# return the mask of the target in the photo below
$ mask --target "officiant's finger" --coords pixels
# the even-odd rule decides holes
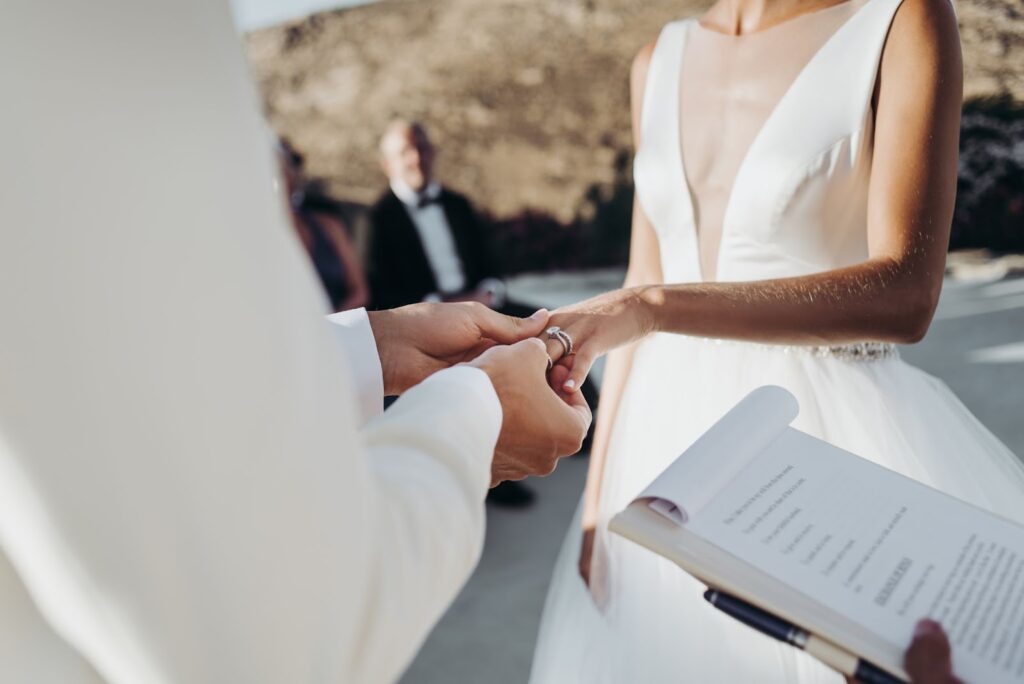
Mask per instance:
[[[512,344],[528,338],[535,337],[542,332],[550,315],[547,309],[541,308],[530,316],[525,318],[520,318],[499,313],[481,305],[480,307],[474,307],[474,320],[482,336],[503,344]]]
[[[918,622],[915,628],[913,640],[905,655],[904,666],[914,683],[921,682],[925,684],[959,684],[960,680],[952,673],[951,650],[948,638],[940,625],[934,621],[926,619]]]

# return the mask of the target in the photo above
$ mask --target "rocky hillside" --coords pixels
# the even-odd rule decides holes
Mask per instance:
[[[374,146],[384,123],[395,114],[421,119],[429,125],[442,151],[439,172],[447,182],[464,190],[499,217],[517,214],[530,207],[564,222],[589,214],[627,173],[630,142],[628,110],[628,71],[631,57],[667,21],[703,11],[709,0],[385,0],[380,3],[316,15],[303,21],[256,32],[248,37],[248,48],[274,126],[307,155],[311,174],[325,179],[332,194],[358,202],[370,202],[383,186]],[[1024,101],[1024,6],[1020,0],[958,0],[967,72],[967,96],[1007,94]]]

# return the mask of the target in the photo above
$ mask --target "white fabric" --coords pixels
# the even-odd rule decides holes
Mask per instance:
[[[690,22],[682,57],[679,84],[680,165],[684,170],[693,203],[694,231],[698,239],[702,280],[716,280],[717,255],[722,233],[722,223],[738,171],[752,143],[779,101],[808,61],[822,46],[867,0],[850,0],[806,13],[765,30],[736,36],[703,27],[699,22]],[[688,135],[687,131],[699,131],[700,135]]]
[[[391,180],[391,189],[402,202],[418,233],[440,294],[445,295],[462,292],[466,286],[463,266],[458,255],[452,232],[443,208],[440,203],[435,202],[423,207],[419,207],[420,196],[400,179]],[[434,199],[440,195],[441,189],[437,182],[432,182],[423,190],[423,196]]]
[[[668,561],[606,531],[607,522],[717,419],[755,388],[767,384],[783,386],[797,397],[801,410],[794,427],[1016,521],[1024,522],[1024,468],[1019,460],[969,413],[942,382],[904,363],[898,356],[863,363],[796,349],[658,334],[639,344],[621,402],[607,453],[600,500],[593,576],[608,583],[605,613],[597,611],[578,575],[579,519],[572,522],[556,565],[539,632],[531,679],[534,684],[590,684],[703,682],[777,684],[843,683],[841,677],[805,654],[759,634],[710,607],[702,598],[702,586]],[[866,256],[865,207],[873,141],[869,102],[884,39],[900,0],[869,0],[827,40],[774,109],[741,163],[724,220],[718,275],[721,280],[749,280],[811,273],[858,262]],[[660,35],[649,69],[643,107],[642,142],[635,164],[637,194],[658,235],[664,272],[668,281],[700,280],[697,239],[679,152],[678,88],[681,60],[694,19],[669,24]]]
[[[331,314],[327,317],[347,359],[363,424],[383,412],[384,391],[382,370],[374,336],[366,310],[361,308]]]
[[[61,683],[389,682],[397,678],[470,572],[480,553],[491,458],[502,414],[486,374],[464,366],[434,375],[359,432],[356,400],[345,358],[324,320],[323,299],[310,266],[288,225],[281,197],[273,189],[275,159],[226,3],[203,0],[98,0],[94,2],[9,0],[0,23],[0,140],[5,151],[0,164],[0,399],[0,682]]]

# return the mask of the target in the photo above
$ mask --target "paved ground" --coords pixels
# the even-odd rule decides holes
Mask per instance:
[[[402,682],[408,684],[521,684],[527,680],[537,626],[554,559],[583,487],[587,458],[575,457],[564,461],[553,476],[530,483],[539,496],[537,504],[523,513],[491,508],[485,554],[473,578],[430,638]],[[960,269],[972,281],[947,281],[940,308],[929,335],[921,344],[902,350],[904,359],[943,379],[972,411],[1023,459],[1024,447],[1024,278],[1005,278],[1004,269],[986,267]],[[524,278],[512,283],[511,292],[521,299],[554,306],[575,301],[621,283],[621,273],[605,272],[584,276],[552,276]]]

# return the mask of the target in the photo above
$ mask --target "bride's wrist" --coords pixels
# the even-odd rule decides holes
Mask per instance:
[[[660,330],[659,311],[664,301],[664,290],[661,284],[639,286],[632,288],[635,299],[635,308],[642,337]]]

